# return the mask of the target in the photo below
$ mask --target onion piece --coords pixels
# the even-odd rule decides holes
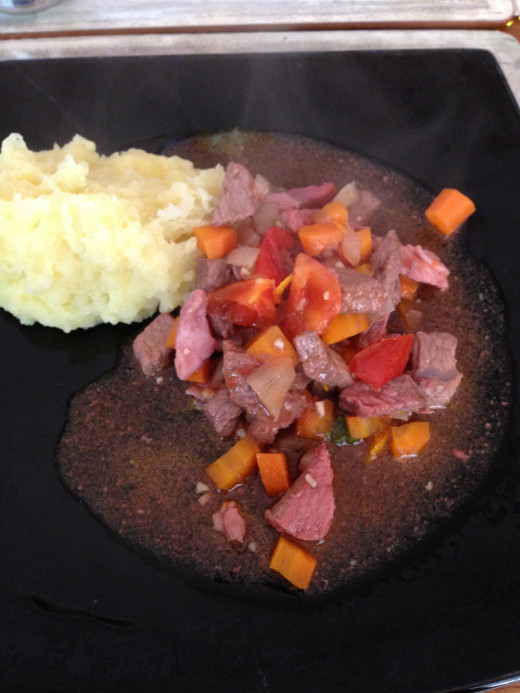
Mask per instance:
[[[241,245],[229,252],[226,258],[227,262],[232,265],[244,267],[251,269],[254,267],[260,250],[258,247],[252,247],[245,245]]]
[[[341,249],[344,257],[353,267],[357,267],[359,265],[361,257],[361,241],[359,237],[349,224],[347,226],[341,244]]]
[[[294,380],[296,375],[293,363],[290,358],[280,357],[266,362],[260,366],[247,377],[247,382],[253,390],[261,403],[273,418],[277,418],[279,415],[288,392]]]

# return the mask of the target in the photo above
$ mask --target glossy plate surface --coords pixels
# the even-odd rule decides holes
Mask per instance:
[[[245,600],[223,585],[209,591],[156,569],[115,540],[60,483],[54,464],[54,453],[71,394],[111,366],[127,330],[104,327],[68,336],[41,327],[21,328],[12,317],[1,314],[3,387],[1,406],[0,601],[0,683],[20,689],[121,691],[164,690],[275,691],[407,691],[441,691],[510,674],[518,669],[520,579],[518,575],[520,536],[517,412],[500,456],[501,466],[462,517],[457,517],[446,536],[380,580],[338,600],[308,607],[299,599]],[[134,145],[157,151],[174,138],[235,127],[303,134],[354,150],[403,172],[433,190],[446,186],[462,188],[474,199],[479,210],[471,225],[470,252],[488,265],[502,291],[508,310],[510,348],[516,363],[520,352],[517,220],[520,216],[520,116],[497,64],[489,52],[473,50],[385,51],[134,57],[21,61],[0,63],[2,102],[0,137],[18,130],[33,149],[67,141],[76,131],[94,140],[105,154]]]

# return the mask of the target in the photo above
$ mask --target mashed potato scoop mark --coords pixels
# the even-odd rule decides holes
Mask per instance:
[[[198,249],[192,233],[194,227],[208,223],[222,188],[224,169],[220,166],[204,170],[196,169],[191,162],[177,157],[165,157],[134,149],[108,156],[98,155],[94,143],[78,135],[62,147],[55,145],[52,150],[34,152],[28,149],[21,135],[14,133],[3,141],[0,153],[0,305],[13,314],[24,324],[39,323],[69,331],[93,326],[101,322],[115,323],[140,321],[158,311],[169,312],[178,306],[193,287]]]

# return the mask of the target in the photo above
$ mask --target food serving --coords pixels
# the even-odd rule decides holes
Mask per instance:
[[[493,448],[493,413],[482,413],[490,376],[479,344],[481,323],[490,308],[480,290],[478,315],[473,292],[479,283],[456,244],[458,226],[475,210],[472,201],[458,191],[449,188],[434,199],[422,191],[411,205],[409,183],[387,172],[333,149],[277,138],[276,148],[297,162],[301,146],[320,172],[321,161],[335,174],[297,186],[275,184],[263,170],[253,171],[242,146],[228,162],[221,194],[210,221],[193,229],[199,249],[195,286],[178,314],[162,311],[128,344],[116,369],[75,396],[57,460],[64,480],[108,526],[133,545],[152,552],[160,561],[224,581],[275,583],[316,592],[330,590],[379,565],[426,535],[454,506],[453,490],[481,474]],[[348,175],[368,171],[373,186],[361,184]]]
[[[197,252],[191,229],[208,221],[222,186],[224,171],[220,165],[199,171],[187,160],[150,154],[136,148],[108,156],[98,154],[94,143],[78,135],[62,147],[36,152],[29,150],[21,135],[13,133],[3,141],[0,156],[0,305],[28,325],[36,322],[66,331],[94,326],[99,323],[128,323],[148,317],[158,310],[169,311],[178,306],[193,283]]]

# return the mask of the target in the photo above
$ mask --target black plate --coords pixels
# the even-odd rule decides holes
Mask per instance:
[[[1,314],[2,390],[0,468],[0,682],[4,690],[103,691],[337,691],[428,692],[465,687],[520,671],[520,479],[517,411],[500,455],[498,470],[444,537],[352,595],[310,606],[296,597],[259,601],[243,600],[226,584],[207,590],[162,572],[116,541],[61,484],[54,465],[54,453],[71,394],[111,366],[128,329],[99,328],[69,335],[41,327],[22,328],[9,315]],[[192,134],[236,127],[303,134],[352,149],[404,172],[431,188],[460,187],[476,201],[478,212],[469,223],[471,254],[487,263],[503,293],[508,313],[510,348],[516,363],[520,354],[520,296],[518,277],[520,198],[520,116],[494,57],[483,51],[378,52],[17,61],[0,64],[0,137],[18,130],[33,149],[65,143],[76,132],[94,140],[104,154],[136,144],[154,152],[175,140]]]

